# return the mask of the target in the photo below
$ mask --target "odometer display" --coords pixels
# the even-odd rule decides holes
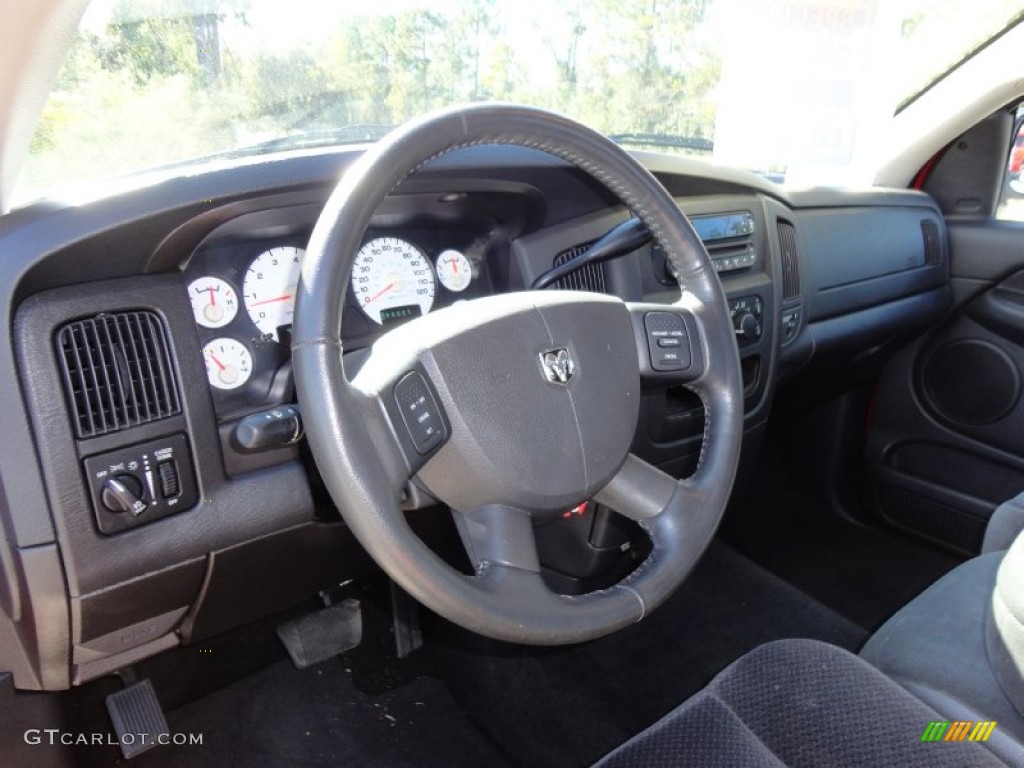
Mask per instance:
[[[407,241],[396,238],[387,237],[370,240],[358,252],[354,261],[351,283],[352,292],[356,302],[365,314],[376,323],[383,325],[385,321],[396,319],[384,310],[417,306],[422,314],[428,313],[433,305],[435,290],[434,270],[423,252]]]
[[[384,308],[380,310],[381,325],[397,324],[422,315],[420,305],[414,304],[413,305]]]

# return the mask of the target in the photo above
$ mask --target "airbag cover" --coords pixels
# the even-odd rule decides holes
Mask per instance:
[[[430,490],[455,508],[469,511],[488,504],[503,504],[535,511],[561,511],[580,502],[604,487],[624,461],[637,426],[640,386],[636,347],[628,311],[619,299],[597,294],[554,292],[509,294],[450,308],[423,319],[416,327],[421,361],[435,383],[452,427],[451,439],[419,474]],[[548,380],[542,358],[547,353],[558,354],[564,349],[573,369],[566,382]]]

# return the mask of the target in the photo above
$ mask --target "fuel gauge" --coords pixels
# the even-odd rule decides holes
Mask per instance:
[[[203,348],[203,354],[210,385],[217,389],[230,390],[242,386],[251,377],[253,361],[251,353],[245,345],[235,339],[228,337],[221,337],[210,342]]]
[[[218,328],[226,326],[234,319],[238,310],[237,293],[225,280],[210,276],[205,276],[192,281],[187,288],[195,320],[199,325],[209,328]]]

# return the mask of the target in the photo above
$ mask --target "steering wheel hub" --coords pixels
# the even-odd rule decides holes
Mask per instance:
[[[530,292],[504,295],[458,305],[430,314],[419,323],[395,330],[381,348],[390,356],[410,357],[410,347],[435,385],[452,430],[448,441],[418,475],[431,492],[458,510],[470,511],[489,504],[516,506],[532,513],[564,511],[595,494],[609,482],[624,461],[635,432],[639,410],[640,379],[631,320],[624,303],[610,297],[566,292]],[[564,381],[547,366],[552,364],[568,374]]]

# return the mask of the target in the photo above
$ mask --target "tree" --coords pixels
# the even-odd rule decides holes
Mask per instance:
[[[457,27],[465,28],[468,53],[468,59],[471,63],[472,86],[469,97],[475,101],[482,97],[481,84],[481,65],[485,53],[484,48],[500,31],[500,24],[496,16],[495,0],[469,0],[463,10]]]
[[[99,42],[99,57],[107,70],[127,70],[138,85],[144,85],[155,77],[164,77],[175,74],[193,75],[198,68],[193,52],[194,46],[189,23],[185,17],[130,19],[113,23],[108,27],[106,36]]]
[[[222,72],[222,55],[220,37],[220,26],[228,12],[242,21],[249,0],[117,0],[100,55],[108,69],[129,69],[138,84],[147,83],[152,77],[186,74],[194,78],[200,87],[210,86],[220,79]]]

